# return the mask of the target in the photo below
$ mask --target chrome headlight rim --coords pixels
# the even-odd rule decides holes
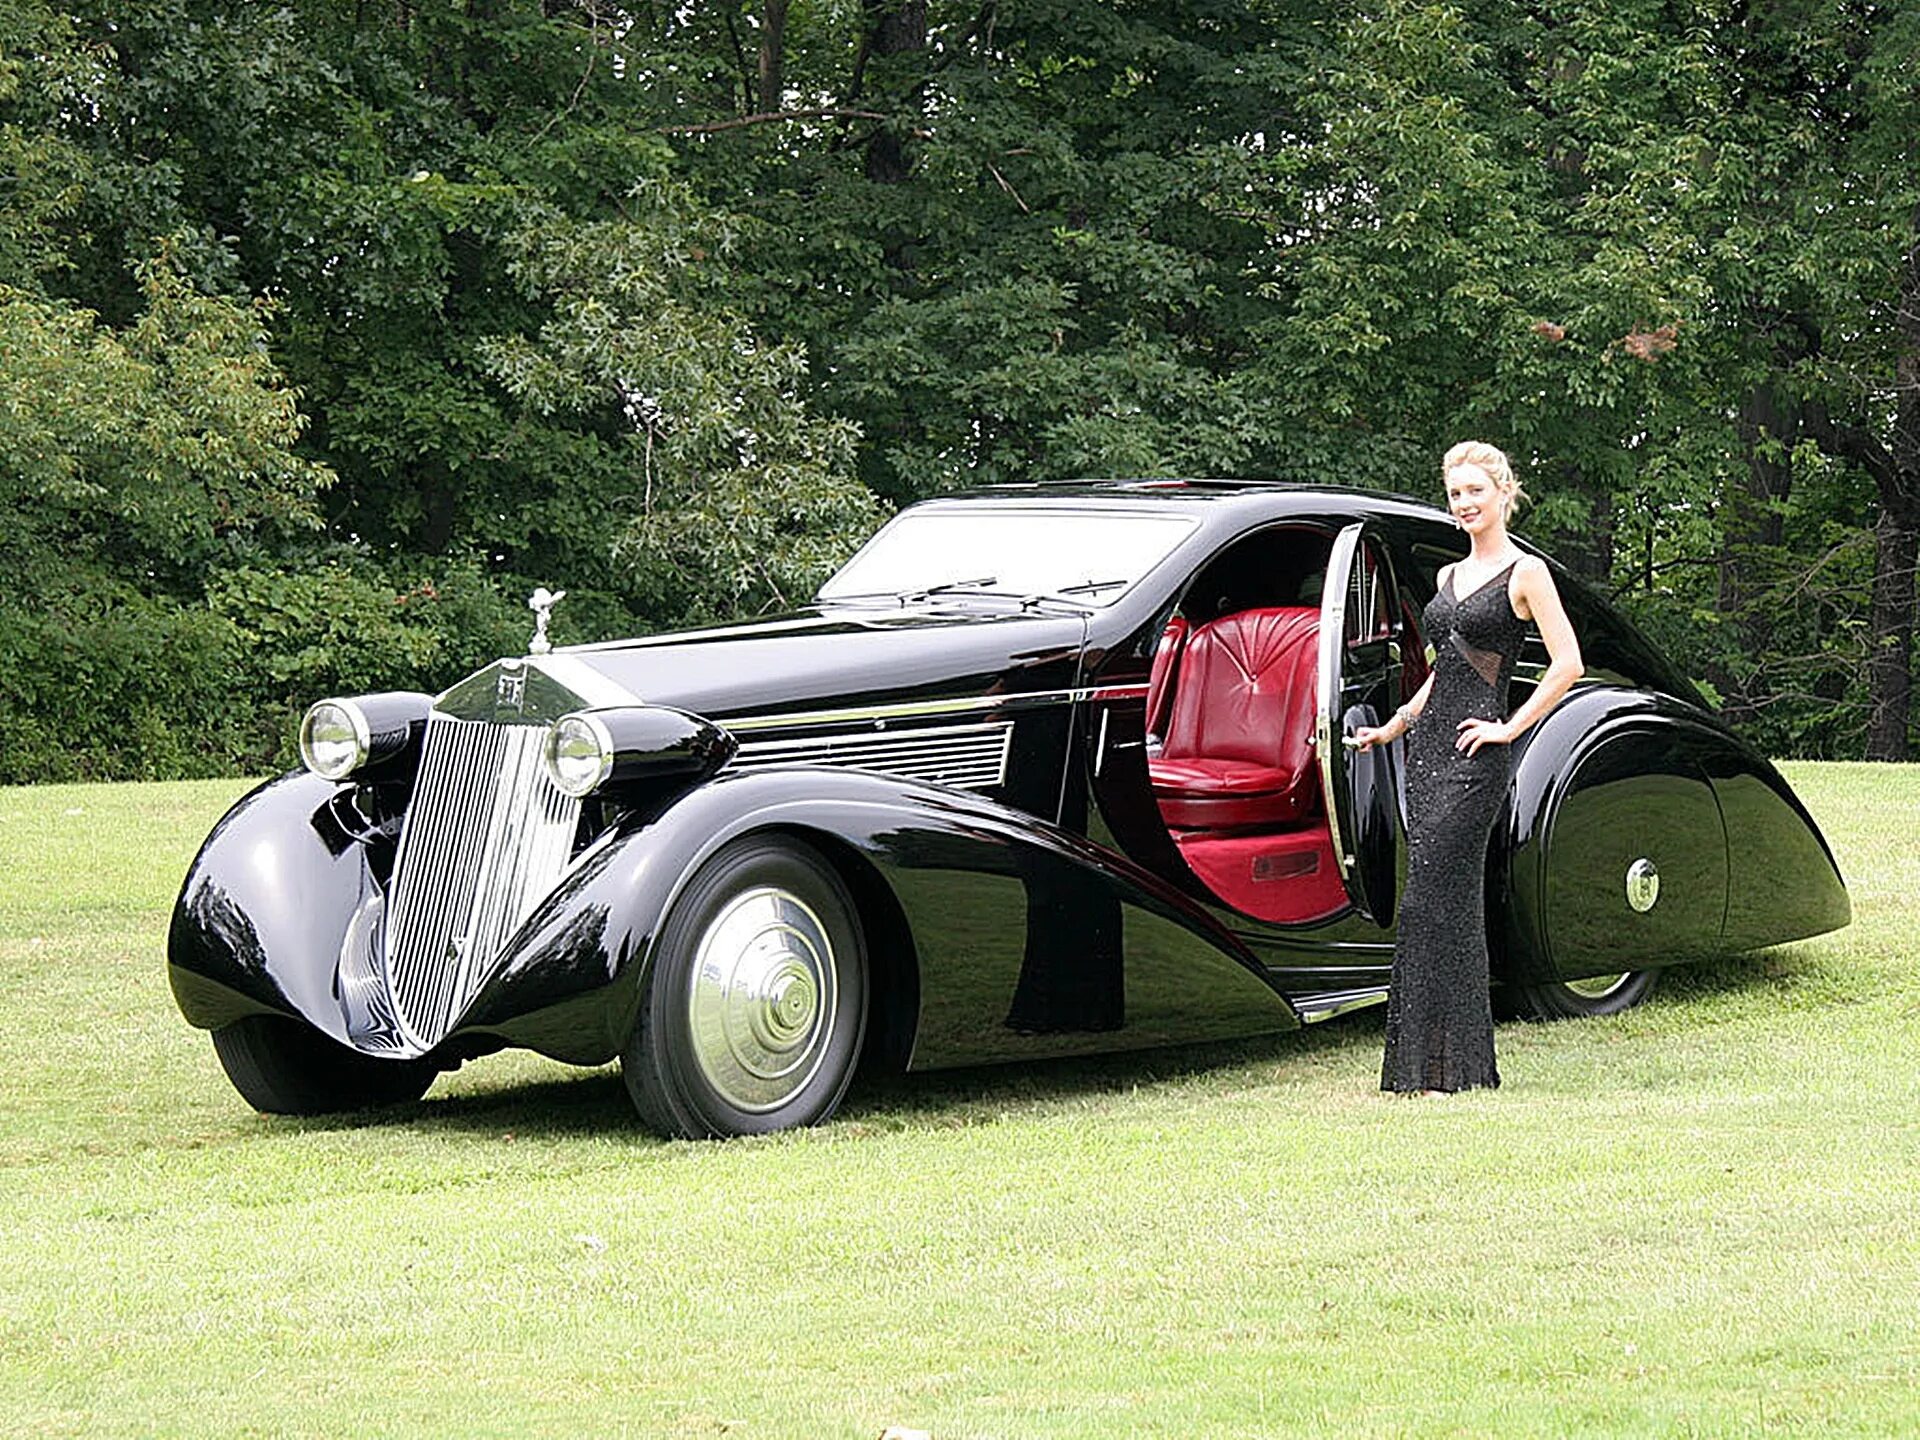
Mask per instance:
[[[561,793],[575,799],[584,798],[599,789],[612,774],[616,755],[614,740],[606,723],[590,711],[574,711],[562,716],[550,725],[542,751],[544,766],[549,779]],[[562,749],[570,740],[579,742],[578,748],[563,756]]]
[[[299,748],[303,764],[314,774],[332,781],[346,780],[365,767],[371,757],[372,743],[371,727],[362,708],[349,698],[329,697],[309,706],[302,720],[299,733]],[[327,712],[334,712],[346,722],[350,750],[328,758],[317,748],[321,745],[340,741],[316,740],[316,731]]]

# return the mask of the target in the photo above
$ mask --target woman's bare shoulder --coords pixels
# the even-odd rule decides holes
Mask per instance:
[[[1511,590],[1518,595],[1533,595],[1558,594],[1549,566],[1542,558],[1532,555],[1524,555],[1515,563],[1511,577]]]

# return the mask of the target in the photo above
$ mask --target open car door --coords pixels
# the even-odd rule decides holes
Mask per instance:
[[[1328,563],[1321,605],[1315,745],[1334,849],[1347,895],[1356,909],[1383,927],[1392,924],[1396,894],[1396,746],[1376,746],[1364,753],[1349,749],[1343,741],[1357,728],[1380,725],[1394,711],[1400,692],[1401,655],[1392,620],[1391,580],[1377,547],[1368,541],[1364,524],[1353,524],[1337,533]]]

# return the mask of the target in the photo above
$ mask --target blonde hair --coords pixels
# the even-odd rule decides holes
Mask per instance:
[[[1531,498],[1517,480],[1505,452],[1488,443],[1477,441],[1463,441],[1453,446],[1442,459],[1442,485],[1457,467],[1470,466],[1481,469],[1492,479],[1502,498],[1502,519],[1508,518],[1517,503]]]

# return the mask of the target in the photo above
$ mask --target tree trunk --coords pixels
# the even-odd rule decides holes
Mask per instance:
[[[1908,758],[1911,712],[1912,654],[1915,608],[1914,566],[1920,555],[1920,527],[1884,505],[1875,527],[1875,564],[1871,612],[1872,636],[1869,663],[1870,715],[1866,759],[1901,762]]]
[[[1611,578],[1615,527],[1613,496],[1604,486],[1595,484],[1576,466],[1568,466],[1560,471],[1560,479],[1553,483],[1555,489],[1584,496],[1588,505],[1587,524],[1577,533],[1554,536],[1554,552],[1573,573],[1598,588],[1607,589]]]
[[[1871,705],[1867,759],[1900,761],[1909,758],[1916,561],[1920,561],[1920,209],[1911,220],[1908,251],[1902,267],[1897,329],[1900,342],[1894,365],[1895,405],[1893,432],[1875,476],[1882,510],[1876,526],[1876,556],[1872,613],[1872,649],[1869,674]]]
[[[1799,408],[1793,397],[1780,395],[1771,382],[1762,382],[1749,391],[1742,401],[1739,417],[1739,433],[1746,460],[1746,486],[1734,498],[1737,537],[1746,543],[1770,547],[1780,546],[1783,539],[1783,520],[1776,507],[1789,496],[1791,485],[1791,462],[1783,455],[1770,455],[1765,447],[1769,439],[1790,450],[1799,438]],[[1739,573],[1729,576],[1723,567],[1723,600],[1730,581],[1737,596],[1744,588]]]
[[[766,0],[760,30],[757,72],[759,111],[763,114],[772,114],[784,108],[783,54],[784,32],[790,0]]]
[[[884,58],[925,49],[927,42],[927,0],[881,0],[868,6],[872,27],[856,68],[856,88],[861,80],[867,54]],[[895,131],[882,125],[868,141],[865,154],[865,174],[874,183],[899,184],[907,179],[911,171],[900,137]]]
[[[453,538],[456,518],[456,496],[452,478],[437,459],[428,465],[421,481],[422,522],[418,540],[419,548],[427,554],[438,556],[446,554]]]
[[[1789,449],[1799,440],[1800,418],[1798,403],[1766,380],[1749,389],[1741,404],[1737,425],[1746,462],[1744,485],[1730,488],[1722,527],[1723,543],[1718,571],[1718,610],[1733,623],[1744,656],[1757,657],[1770,653],[1773,641],[1772,610],[1760,601],[1765,589],[1766,552],[1780,548],[1784,538],[1784,521],[1777,507],[1790,493],[1792,466],[1785,454],[1771,453],[1771,441]],[[1755,716],[1767,697],[1750,685],[1748,676],[1726,675],[1724,717],[1736,725]]]

